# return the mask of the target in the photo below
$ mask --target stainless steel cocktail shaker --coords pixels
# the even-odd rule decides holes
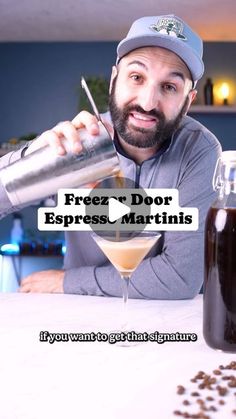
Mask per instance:
[[[19,160],[0,170],[0,178],[5,188],[12,205],[16,206],[42,199],[57,193],[58,189],[78,187],[115,175],[119,170],[119,160],[112,139],[103,124],[99,122],[100,133],[96,136],[92,136],[84,129],[80,129],[79,133],[82,143],[83,148],[81,152],[76,154],[72,151],[69,141],[65,139],[64,142],[67,153],[63,156],[56,155],[48,145],[31,153]]]

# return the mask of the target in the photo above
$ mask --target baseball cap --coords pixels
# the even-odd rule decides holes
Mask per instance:
[[[124,56],[133,50],[146,46],[155,46],[165,48],[171,51],[180,57],[188,67],[192,77],[194,84],[201,78],[204,72],[204,65],[202,60],[203,50],[203,43],[200,37],[180,18],[172,14],[168,15],[142,17],[133,23],[126,37],[118,44],[117,51],[117,63]]]

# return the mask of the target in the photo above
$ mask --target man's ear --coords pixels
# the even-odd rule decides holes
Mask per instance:
[[[197,91],[196,89],[192,89],[189,93],[188,96],[189,100],[188,102],[188,106],[186,110],[186,115],[192,103],[195,99],[197,95]]]
[[[190,91],[189,94],[189,95],[190,102],[189,107],[195,99],[197,95],[197,91],[198,90],[194,89]]]
[[[118,73],[117,66],[114,66],[113,65],[112,70],[110,81],[109,90],[109,95],[111,92],[114,79],[117,75]]]

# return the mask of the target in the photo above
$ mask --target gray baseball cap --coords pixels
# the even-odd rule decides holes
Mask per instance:
[[[170,14],[171,15],[144,17],[140,18],[133,23],[126,37],[119,44],[117,48],[117,63],[124,56],[133,50],[146,46],[155,46],[167,49],[173,52],[181,58],[190,70],[194,84],[201,78],[204,72],[204,65],[202,60],[203,50],[203,43],[200,37],[180,18],[174,15]]]

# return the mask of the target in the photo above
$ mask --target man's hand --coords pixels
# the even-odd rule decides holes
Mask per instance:
[[[76,153],[80,152],[82,148],[79,133],[77,129],[86,128],[88,132],[92,135],[99,135],[99,127],[97,119],[95,116],[86,111],[82,111],[71,121],[67,121],[61,122],[51,129],[42,133],[39,137],[32,142],[26,151],[25,155],[29,154],[34,151],[46,145],[50,145],[56,154],[62,155],[66,154],[66,151],[62,141],[64,138],[68,139],[72,146],[72,150]],[[108,122],[104,121],[104,125],[106,126],[111,134],[113,130],[111,126]]]
[[[44,270],[46,271],[35,272],[25,278],[21,281],[21,285],[19,289],[20,292],[31,293],[63,293],[63,288],[64,270]]]

